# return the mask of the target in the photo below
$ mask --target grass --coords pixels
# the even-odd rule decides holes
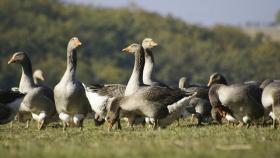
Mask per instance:
[[[1,157],[38,157],[42,158],[57,157],[77,157],[81,158],[98,157],[119,157],[123,158],[127,157],[152,158],[159,157],[163,158],[172,157],[183,157],[200,158],[211,157],[216,158],[223,157],[230,158],[241,157],[268,158],[279,157],[280,153],[280,138],[279,129],[274,130],[269,127],[262,128],[252,127],[248,129],[244,128],[238,128],[225,125],[221,126],[213,125],[208,125],[201,127],[191,126],[189,122],[185,121],[178,127],[172,125],[166,129],[154,131],[145,129],[140,126],[133,131],[124,127],[122,131],[118,131],[108,132],[105,126],[99,127],[95,127],[92,120],[85,120],[85,130],[80,132],[78,128],[69,128],[63,133],[61,128],[55,128],[49,127],[45,130],[39,131],[35,129],[35,123],[33,123],[29,129],[25,129],[23,124],[15,123],[12,129],[8,125],[0,126],[0,152]]]

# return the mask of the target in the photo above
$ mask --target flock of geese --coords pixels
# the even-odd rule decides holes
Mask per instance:
[[[153,78],[154,64],[154,57],[152,51],[158,44],[150,38],[145,38],[141,44],[132,44],[122,50],[124,53],[134,55],[135,59],[132,73],[127,85],[117,84],[107,84],[103,85],[99,84],[87,85],[81,82],[76,78],[77,58],[77,50],[82,44],[76,36],[70,39],[67,48],[67,68],[59,83],[52,89],[42,82],[44,79],[42,71],[35,71],[33,77],[32,66],[30,59],[25,52],[15,52],[7,64],[15,63],[20,65],[22,69],[21,79],[18,88],[12,88],[8,90],[0,89],[0,124],[5,124],[17,120],[28,124],[31,119],[36,120],[38,129],[44,129],[49,123],[61,120],[63,124],[63,132],[67,127],[76,126],[83,130],[83,122],[89,113],[94,113],[94,120],[96,125],[101,125],[107,121],[109,131],[113,128],[121,129],[121,118],[125,119],[131,128],[138,124],[148,124],[154,129],[163,128],[180,119],[191,115],[197,118],[198,124],[214,122],[222,123],[222,119],[226,120],[230,123],[236,124],[241,127],[245,125],[248,127],[252,124],[259,124],[272,123],[273,127],[275,128],[280,115],[280,80],[250,81],[237,84],[228,84],[224,76],[218,73],[214,73],[210,76],[208,85],[190,84],[189,78],[183,77],[179,80],[179,88],[172,87],[157,81]]]

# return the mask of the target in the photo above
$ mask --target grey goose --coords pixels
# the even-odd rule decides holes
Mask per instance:
[[[276,128],[276,121],[280,119],[280,80],[265,80],[262,84],[263,91],[261,101],[262,99],[262,103],[266,111],[268,111],[269,115],[273,120],[273,127]]]
[[[248,127],[251,122],[256,120],[260,118],[264,115],[264,109],[261,103],[261,95],[262,91],[259,85],[253,84],[236,84],[228,85],[226,80],[220,73],[215,73],[210,76],[208,86],[211,86],[209,93],[209,97],[212,107],[212,117],[216,120],[221,123],[221,117],[225,117],[227,120],[240,123],[239,125],[247,124]]]
[[[209,99],[208,94],[209,88],[206,86],[199,85],[195,84],[190,84],[190,80],[186,77],[181,77],[179,81],[179,88],[187,92],[197,92],[196,97],[191,98],[186,108],[186,110],[187,112],[192,114],[192,121],[194,115],[197,119],[198,120],[197,125],[201,125],[202,122],[208,123],[210,122],[212,118],[211,115],[211,111],[212,107],[210,102]],[[186,117],[184,116],[183,116],[181,117]]]
[[[157,85],[158,86],[166,86],[166,85],[154,79],[154,69],[155,65],[154,56],[152,50],[154,47],[158,46],[158,43],[154,42],[153,39],[149,38],[145,38],[142,42],[142,46],[144,50],[145,62],[143,72],[143,82],[145,85],[149,85],[153,86]]]
[[[81,82],[76,79],[77,57],[77,48],[82,44],[77,37],[72,37],[68,43],[67,50],[67,65],[66,70],[64,74],[59,83],[55,86],[54,91],[54,97],[55,101],[56,109],[59,115],[59,117],[63,123],[63,130],[65,131],[67,127],[73,124],[77,126],[82,130],[83,128],[83,121],[87,114],[90,110],[90,106],[86,97],[85,90]]]
[[[19,109],[19,111],[31,112],[32,116],[33,119],[37,121],[37,128],[40,129],[44,128],[46,124],[50,123],[54,118],[56,114],[55,106],[54,103],[53,92],[50,88],[43,86],[35,85],[34,81],[32,77],[32,65],[30,60],[27,54],[23,52],[18,52],[13,54],[12,58],[9,60],[8,64],[15,63],[21,65],[22,69],[22,73],[20,82],[19,87],[19,91],[22,93],[26,94]]]
[[[127,115],[135,115],[135,114],[155,119],[154,128],[158,127],[159,120],[167,117],[171,113],[182,107],[182,103],[181,102],[185,102],[188,98],[186,98],[186,93],[178,89],[172,89],[168,87],[152,86],[147,86],[143,84],[142,76],[143,72],[144,64],[144,51],[142,46],[138,44],[132,44],[122,50],[126,53],[134,54],[135,60],[133,71],[127,86],[132,88],[126,89],[126,96],[122,97],[118,97],[113,100],[110,105],[107,113],[106,120],[109,125],[109,130],[114,124],[114,123],[118,121],[121,113]],[[168,109],[168,105],[173,105],[171,106]],[[178,101],[181,101],[178,105],[177,103]]]

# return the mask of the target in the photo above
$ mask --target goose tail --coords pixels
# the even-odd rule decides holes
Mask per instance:
[[[19,109],[22,99],[17,99],[17,100],[11,103],[4,105],[0,105],[0,125],[6,124],[14,120],[17,113]]]

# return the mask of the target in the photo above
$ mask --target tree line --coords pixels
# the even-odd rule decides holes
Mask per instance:
[[[18,85],[21,73],[19,67],[7,64],[8,60],[15,51],[25,51],[29,56],[33,64],[33,69],[38,68],[43,70],[49,84],[54,85],[59,81],[66,67],[66,48],[68,40],[77,35],[83,44],[78,53],[78,78],[86,83],[126,83],[132,70],[133,56],[121,54],[121,49],[132,43],[141,43],[145,37],[150,37],[160,45],[153,50],[156,63],[155,77],[167,84],[175,85],[180,77],[187,76],[191,78],[193,82],[206,83],[210,74],[214,72],[219,72],[225,75],[230,82],[242,82],[248,80],[262,80],[268,78],[275,79],[280,78],[280,52],[280,43],[273,41],[268,37],[262,34],[258,34],[254,37],[247,36],[240,28],[219,25],[211,28],[207,28],[187,23],[171,16],[162,16],[156,13],[151,13],[135,7],[129,8],[108,9],[74,4],[66,4],[61,1],[55,0],[0,0],[0,7],[0,62],[0,88],[7,88]]]

